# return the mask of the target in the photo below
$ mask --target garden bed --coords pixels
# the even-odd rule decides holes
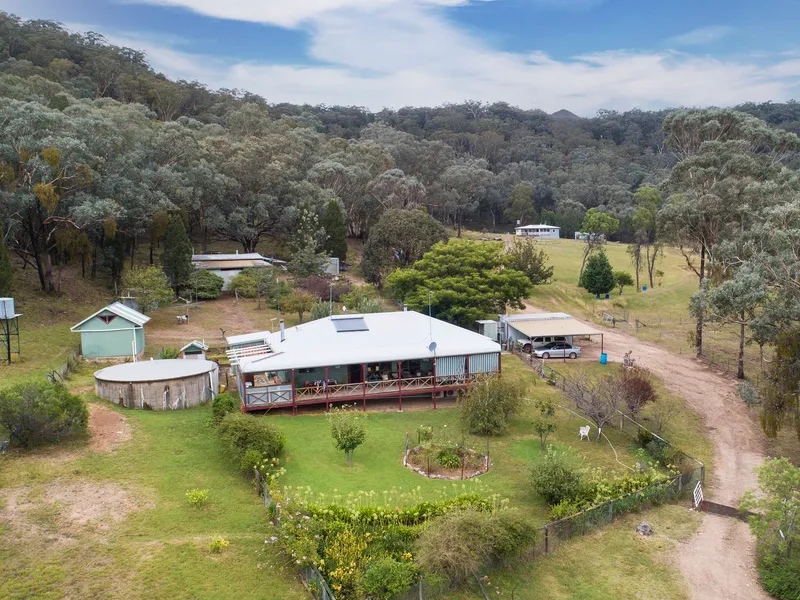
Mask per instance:
[[[437,459],[437,455],[443,451],[424,446],[419,446],[409,450],[403,457],[403,465],[415,472],[428,478],[450,480],[458,480],[469,479],[487,473],[490,467],[489,455],[479,453],[475,449],[459,448],[457,452],[452,452],[449,456],[458,458],[459,464],[443,464]]]

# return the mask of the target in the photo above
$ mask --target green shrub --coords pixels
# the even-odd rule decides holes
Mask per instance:
[[[462,419],[467,430],[471,433],[479,435],[501,435],[507,428],[509,419],[520,411],[524,402],[524,386],[521,380],[508,376],[502,378],[494,377],[475,384],[469,391],[461,395],[460,403]]]
[[[564,499],[552,507],[550,513],[550,517],[553,521],[562,519],[576,514],[584,508],[584,504],[578,501]]]
[[[417,427],[418,443],[421,444],[433,440],[433,430],[432,426],[426,425],[421,425]]]
[[[503,510],[493,513],[481,513],[471,509],[449,514],[432,522],[430,527],[422,531],[417,543],[417,559],[423,571],[443,577],[453,584],[458,584],[468,579],[475,573],[488,567],[508,564],[526,553],[535,541],[536,529],[530,521],[513,511]]]
[[[770,595],[781,600],[795,600],[800,599],[800,557],[793,560],[780,559],[773,555],[766,558],[759,558],[758,563],[759,573],[763,587]]]
[[[158,356],[159,359],[177,359],[180,354],[180,350],[175,348],[165,347],[160,352]]]
[[[451,451],[447,447],[438,452],[436,459],[439,465],[447,469],[457,469],[461,464],[461,460],[459,456]]]
[[[265,418],[239,413],[227,413],[221,421],[218,428],[220,436],[226,446],[231,457],[238,465],[242,471],[250,471],[254,465],[253,460],[257,453],[261,460],[275,458],[282,452],[285,442],[284,435],[279,431]]]
[[[236,398],[227,393],[222,393],[215,396],[212,402],[212,419],[215,424],[217,424],[229,413],[235,413],[240,411],[240,403]]]
[[[363,585],[364,591],[372,597],[378,599],[387,599],[409,589],[415,581],[419,569],[410,561],[398,561],[391,558],[381,558],[369,564],[364,574]]]
[[[196,508],[200,507],[208,501],[209,497],[209,491],[206,489],[199,489],[195,488],[186,492],[187,500],[190,505]]]
[[[221,294],[224,286],[224,279],[218,275],[207,270],[197,270],[191,276],[189,282],[189,287],[197,299],[209,300],[218,298]]]
[[[639,428],[637,434],[637,439],[638,443],[642,448],[646,448],[648,444],[652,442],[655,438],[652,433],[647,430],[643,428]]]
[[[81,398],[70,393],[64,385],[59,383],[38,382],[18,385],[0,390],[0,431],[5,431],[11,443],[26,448],[42,444],[56,442],[73,435],[86,434],[89,416],[85,401]]]
[[[217,554],[220,554],[223,550],[229,546],[229,542],[224,538],[219,536],[210,542],[209,547],[210,552]]]
[[[565,453],[560,453],[549,447],[543,458],[532,467],[531,471],[532,487],[550,506],[555,506],[565,500],[570,501],[575,501],[581,498],[585,492],[584,473],[574,458],[569,456]]]

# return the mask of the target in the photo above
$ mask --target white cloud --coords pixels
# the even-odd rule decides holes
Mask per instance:
[[[227,19],[262,23],[294,28],[306,21],[332,13],[353,9],[365,12],[381,11],[389,7],[401,7],[408,4],[435,6],[455,6],[465,4],[470,0],[223,0],[138,0],[139,2],[185,8],[204,15]]]
[[[733,27],[718,25],[712,25],[694,29],[685,33],[669,38],[665,41],[669,45],[678,47],[681,46],[693,46],[710,44],[730,35],[736,31]]]
[[[730,105],[746,101],[786,100],[800,93],[800,59],[792,55],[768,58],[748,56],[735,59],[721,59],[672,51],[652,52],[621,51],[588,53],[564,61],[540,51],[516,53],[498,51],[449,22],[432,4],[452,2],[448,0],[409,1],[384,8],[391,0],[373,0],[384,7],[367,10],[352,6],[361,0],[328,0],[326,5],[351,5],[308,20],[304,27],[310,34],[309,56],[318,64],[282,64],[191,54],[183,46],[145,35],[105,32],[110,41],[145,50],[153,67],[172,77],[203,81],[213,88],[239,88],[258,93],[271,102],[356,105],[375,109],[413,105],[434,105],[465,100],[504,101],[526,108],[540,108],[551,112],[564,107],[580,115],[592,115],[600,108],[624,109],[675,106]]]

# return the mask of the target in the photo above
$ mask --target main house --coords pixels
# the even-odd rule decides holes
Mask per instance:
[[[364,410],[369,399],[396,399],[401,410],[403,398],[432,398],[435,408],[437,398],[452,396],[475,380],[501,373],[500,345],[482,335],[413,311],[333,316],[285,329],[282,324],[279,332],[264,332],[228,337],[228,352],[245,412],[270,408],[317,404],[349,401],[362,403]]]

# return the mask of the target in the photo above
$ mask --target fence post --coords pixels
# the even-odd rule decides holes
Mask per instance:
[[[609,501],[609,523],[612,523],[613,521],[613,500],[611,501]]]
[[[545,533],[545,554],[549,553],[549,526],[545,525],[544,529]]]
[[[423,597],[423,588],[422,577],[420,574],[419,579],[419,600],[424,600]]]

